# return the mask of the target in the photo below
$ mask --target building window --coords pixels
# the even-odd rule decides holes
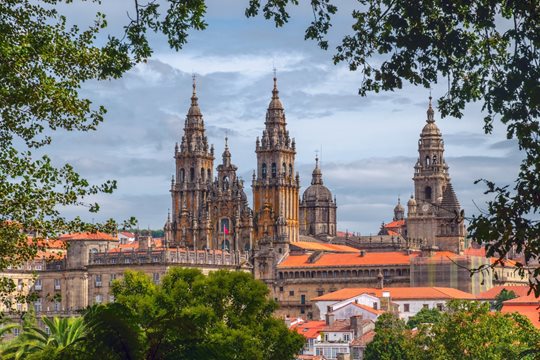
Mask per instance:
[[[427,200],[431,200],[432,198],[432,191],[431,187],[427,186],[425,189],[425,199]]]
[[[373,306],[373,309],[377,310],[378,308],[378,303],[376,302],[374,302],[372,308]]]
[[[322,296],[324,294],[324,290],[321,289],[317,290],[317,292],[318,296]]]
[[[283,287],[279,287],[279,292],[283,292],[284,290],[284,288]]]
[[[404,304],[404,312],[410,312],[410,304]]]
[[[192,182],[194,181],[195,173],[194,168],[190,168],[190,181]]]
[[[117,262],[117,258],[113,257],[112,259],[111,257],[111,264],[116,264]]]
[[[436,305],[438,310],[441,311],[443,311],[444,304],[443,303],[439,303]]]
[[[117,275],[116,274],[112,274],[110,275],[109,286],[111,286],[113,281],[116,279]]]
[[[15,337],[19,336],[20,334],[20,328],[17,327],[13,329],[13,333]]]
[[[50,328],[47,326],[45,326],[45,333],[48,335],[50,335]]]
[[[18,279],[17,285],[17,289],[18,291],[22,291],[23,287],[23,281],[22,279]]]
[[[305,303],[306,298],[305,295],[301,295],[301,304],[305,304],[306,302]]]
[[[348,342],[349,340],[350,342],[350,334],[344,334],[344,341]]]
[[[41,264],[37,264],[35,267],[35,270],[40,271],[42,270],[42,265]]]
[[[109,295],[109,302],[111,303],[115,301],[115,299],[114,295]]]
[[[17,312],[18,311],[22,311],[22,303],[17,302],[16,305]]]
[[[61,288],[61,280],[59,279],[54,279],[54,290],[60,290]]]
[[[266,163],[263,163],[262,166],[261,171],[263,180],[264,179],[266,179],[267,175],[267,167]]]
[[[58,301],[54,301],[53,306],[55,312],[59,312],[61,309],[61,303]]]
[[[40,279],[36,279],[34,286],[34,290],[38,291],[42,290],[42,280]]]
[[[289,296],[294,296],[294,291],[292,290],[290,291],[289,292]]]
[[[102,276],[101,274],[97,274],[96,276],[95,274],[95,287],[101,287],[102,285]]]
[[[272,170],[272,178],[275,178],[277,175],[277,168],[276,163],[272,163],[271,172]]]
[[[429,304],[423,304],[423,309],[429,309]]]
[[[300,312],[301,314],[305,314],[305,308],[303,307],[301,307]]]
[[[160,279],[160,274],[158,273],[153,273],[153,282],[156,284],[158,284]]]
[[[34,303],[34,309],[36,313],[40,313],[42,310],[42,306],[41,299],[37,299]]]
[[[129,258],[125,258],[124,261],[125,264],[130,264],[131,263],[131,259]]]
[[[103,301],[103,296],[101,294],[97,294],[95,297],[95,303],[97,304],[101,304]]]

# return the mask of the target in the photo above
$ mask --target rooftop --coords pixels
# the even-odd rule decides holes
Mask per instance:
[[[409,265],[411,256],[417,256],[418,254],[410,255],[404,252],[367,252],[362,256],[359,250],[355,249],[355,253],[342,253],[338,254],[334,253],[324,253],[319,258],[312,262],[308,261],[310,254],[294,255],[290,255],[282,262],[278,266],[278,268],[287,268],[296,267],[300,268],[309,267],[336,267],[362,265]]]
[[[453,288],[437,287],[394,287],[390,288],[346,288],[311,299],[311,301],[341,301],[365,294],[370,294],[381,298],[384,292],[389,292],[392,300],[403,300],[426,299],[466,299],[473,300],[475,299],[474,295]]]
[[[66,241],[81,240],[86,240],[107,241],[117,241],[118,239],[106,233],[102,232],[90,233],[92,232],[86,232],[82,233],[74,233],[61,235],[58,239]]]

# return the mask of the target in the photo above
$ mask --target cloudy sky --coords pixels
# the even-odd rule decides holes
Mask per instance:
[[[205,120],[207,135],[216,148],[216,166],[220,160],[224,139],[227,132],[234,163],[239,167],[239,173],[246,181],[249,199],[251,174],[256,165],[255,138],[262,133],[266,109],[271,95],[273,65],[277,68],[280,96],[285,107],[289,130],[297,145],[296,167],[300,171],[302,191],[309,185],[316,150],[321,150],[324,182],[338,198],[338,229],[366,233],[377,232],[381,222],[390,220],[399,195],[405,203],[413,190],[412,176],[417,154],[418,136],[425,122],[429,91],[423,88],[407,87],[401,91],[359,97],[357,93],[361,77],[344,66],[331,64],[332,50],[322,52],[315,43],[303,41],[304,31],[312,16],[309,8],[301,7],[293,9],[291,22],[279,30],[263,18],[247,19],[242,14],[248,1],[234,0],[208,0],[207,31],[192,32],[184,49],[179,52],[171,51],[162,37],[151,36],[155,55],[145,64],[137,66],[120,80],[86,83],[81,94],[108,108],[105,124],[92,134],[60,133],[49,151],[60,161],[73,163],[79,172],[94,182],[116,178],[119,187],[115,194],[98,197],[102,210],[98,215],[89,215],[83,208],[67,210],[69,215],[78,215],[98,221],[111,217],[120,220],[136,215],[141,227],[162,228],[170,206],[170,180],[174,170],[174,144],[181,139],[185,115],[189,106],[192,72],[197,75],[199,101]],[[472,104],[461,119],[435,117],[445,139],[446,156],[456,193],[468,215],[478,212],[475,203],[482,207],[484,187],[472,183],[479,178],[487,178],[508,184],[516,174],[520,157],[514,144],[505,140],[504,129],[498,126],[490,137],[483,134],[480,105]],[[108,14],[110,32],[118,33],[126,22],[132,1],[109,1],[100,7],[86,3],[67,6],[65,12],[74,22],[83,25],[92,19],[92,12],[99,9]],[[351,8],[340,8],[330,35],[331,49],[343,35],[350,32]],[[433,85],[434,98],[444,95],[445,85]]]

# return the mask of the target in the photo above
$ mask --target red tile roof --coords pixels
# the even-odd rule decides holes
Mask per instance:
[[[309,254],[295,255],[289,255],[283,262],[278,265],[278,268],[302,267],[336,267],[362,265],[409,265],[411,256],[416,256],[419,254],[409,255],[403,252],[382,252],[374,253],[367,252],[362,257],[357,249],[355,253],[346,253],[338,254],[326,253],[312,263],[307,262],[310,256]]]
[[[319,334],[326,325],[326,321],[307,321],[291,325],[290,329],[295,331],[303,336],[308,339],[317,338]]]
[[[350,345],[353,346],[365,346],[370,343],[373,339],[375,335],[375,331],[371,330],[361,336],[353,340]]]
[[[298,241],[300,242],[295,242],[290,245],[295,246],[305,250],[319,251],[338,252],[343,253],[341,252],[350,253],[358,253],[359,251],[358,249],[354,248],[344,245],[332,244],[328,243],[306,242]]]
[[[501,292],[504,288],[508,291],[513,291],[518,297],[527,295],[530,288],[527,286],[496,286],[488,290],[477,295],[477,299],[482,300],[494,300]]]
[[[528,295],[509,300],[504,302],[501,311],[503,313],[513,313],[515,312],[527,317],[536,328],[540,328],[540,299],[535,297],[533,294]]]
[[[311,299],[311,301],[340,301],[345,300],[364,294],[369,294],[381,298],[383,292],[389,292],[392,300],[435,299],[468,299],[472,300],[476,299],[473,295],[457,289],[441,287],[393,287],[384,289],[374,288],[346,288]]]
[[[107,252],[112,253],[123,252],[134,251],[138,251],[139,249],[139,241],[135,241],[130,243],[124,244],[118,244],[113,248],[112,248]],[[154,239],[151,244],[152,248],[161,248],[163,247],[163,243],[162,239]]]
[[[79,233],[65,234],[63,235],[58,239],[67,241],[80,240],[113,241],[117,241],[118,239],[106,233],[100,232],[93,233],[89,232],[85,232],[83,233]]]
[[[130,232],[122,231],[124,232],[121,232],[119,233],[129,238],[135,238],[135,234],[134,234]]]
[[[405,220],[396,220],[398,221],[393,221],[389,223],[384,226],[386,228],[399,228],[405,226]]]
[[[323,332],[338,332],[351,331],[350,324],[350,320],[348,319],[337,319],[330,325],[328,325],[323,328]]]

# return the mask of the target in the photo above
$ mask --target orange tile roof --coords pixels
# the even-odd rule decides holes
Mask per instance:
[[[358,253],[359,251],[358,249],[344,245],[324,243],[308,242],[304,242],[298,241],[300,242],[295,242],[290,245],[295,246],[305,250],[321,251],[337,252],[341,252]]]
[[[513,291],[518,297],[527,295],[530,288],[527,286],[496,286],[488,290],[477,295],[477,299],[482,300],[494,300],[501,292],[504,288],[508,291]]]
[[[351,330],[350,321],[349,319],[337,319],[331,324],[333,325],[328,325],[323,328],[323,332],[338,332],[349,331]]]
[[[396,220],[398,221],[393,221],[383,226],[386,228],[399,228],[405,226],[405,220]]]
[[[486,257],[486,252],[484,248],[473,248],[471,247],[464,250],[464,255]]]
[[[119,233],[129,238],[135,238],[135,234],[134,234],[130,232],[124,231]]]
[[[307,321],[292,325],[289,329],[293,330],[302,335],[306,338],[309,339],[317,338],[319,334],[326,325],[326,321]]]
[[[535,297],[533,294],[528,295],[509,300],[504,302],[500,313],[513,313],[515,312],[527,317],[536,328],[540,328],[540,299]]]
[[[352,303],[352,305],[353,305],[364,310],[376,315],[380,315],[384,313],[385,312],[381,310],[377,310],[372,307],[365,305],[356,303]]]
[[[398,236],[400,235],[396,232],[391,230],[387,230],[388,235],[393,236]]]
[[[62,259],[66,257],[66,253],[61,251],[38,251],[34,259],[39,260],[58,260]]]
[[[131,251],[138,251],[139,249],[139,242],[137,241],[133,241],[133,242],[126,244],[119,244],[117,245],[113,248],[107,251],[110,253],[124,252]],[[161,239],[154,239],[152,242],[152,248],[162,248],[163,246],[163,240]]]
[[[389,292],[391,299],[396,300],[431,299],[467,299],[474,300],[475,296],[457,289],[440,287],[392,287],[390,288],[346,288],[311,299],[311,301],[340,301],[364,294],[369,294],[381,298],[383,292]]]
[[[350,345],[353,346],[365,346],[370,343],[373,339],[375,335],[375,331],[374,330],[370,330],[361,336],[353,340]]]
[[[366,252],[364,256],[361,256],[357,249],[356,253],[344,253],[338,254],[326,253],[312,263],[307,262],[310,256],[309,254],[295,255],[290,255],[282,262],[278,266],[278,268],[291,268],[334,267],[368,265],[409,265],[411,256],[417,256],[418,254],[409,255],[403,252]]]
[[[79,233],[65,234],[61,236],[60,237],[61,240],[71,241],[76,240],[100,240],[117,241],[118,239],[108,234],[101,232],[92,233],[90,232],[86,232],[84,233]]]

